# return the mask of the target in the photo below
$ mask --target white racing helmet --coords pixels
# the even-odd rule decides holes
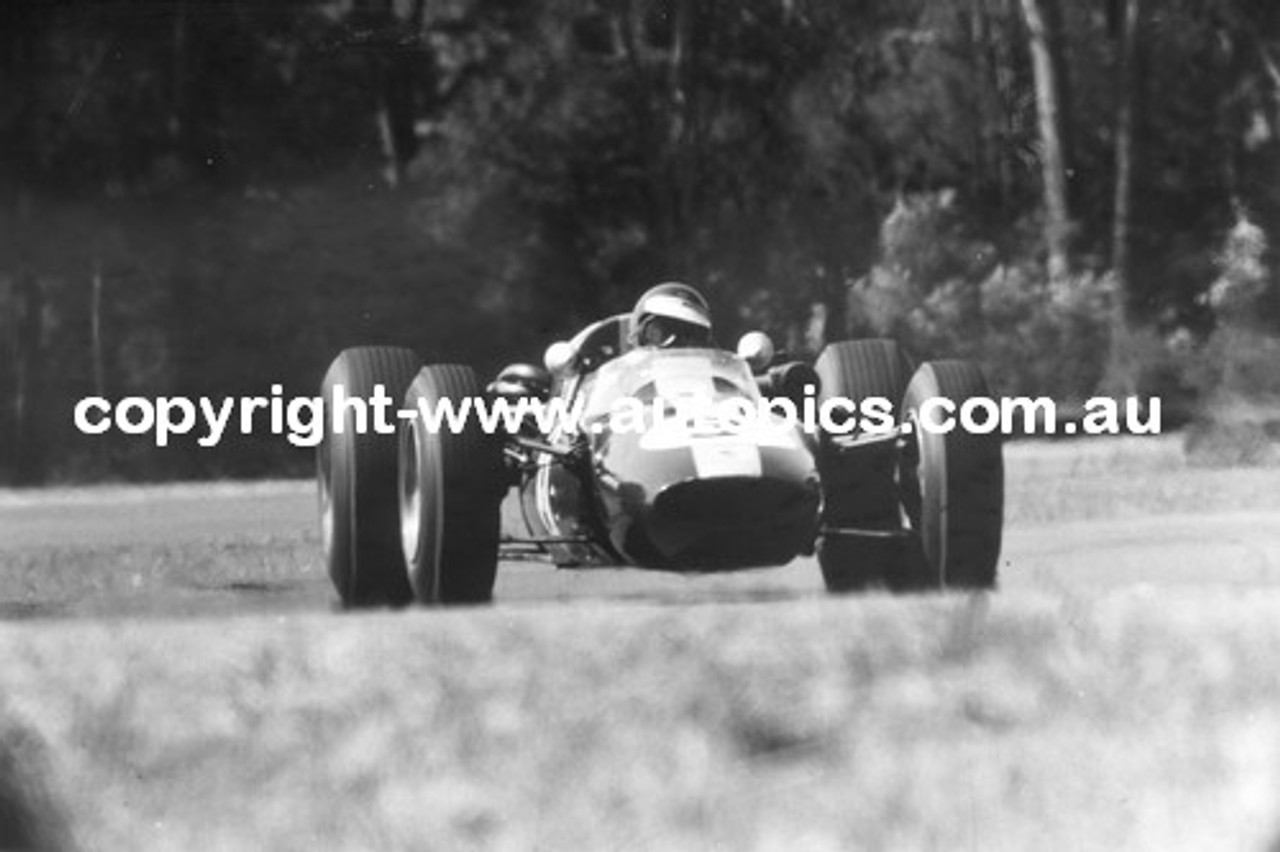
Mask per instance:
[[[666,348],[675,346],[700,347],[711,345],[711,332],[712,326],[709,306],[705,298],[691,286],[676,282],[667,282],[652,287],[639,298],[632,313],[631,340],[636,345]]]

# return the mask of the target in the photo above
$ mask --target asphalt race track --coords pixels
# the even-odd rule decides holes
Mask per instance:
[[[102,558],[79,558],[83,572],[110,571],[120,553],[139,552],[154,560],[237,547],[250,554],[259,542],[282,542],[299,557],[297,571],[266,570],[256,577],[252,563],[234,581],[216,576],[141,584],[133,590],[88,582],[91,593],[68,594],[56,587],[45,591],[38,577],[19,588],[0,589],[0,618],[27,617],[201,616],[331,610],[337,605],[320,557],[313,485],[304,481],[260,484],[179,485],[138,489],[111,487],[5,494],[0,500],[0,560],[7,561],[38,555],[55,567],[64,554],[103,554]],[[1242,589],[1280,586],[1280,511],[1230,511],[1201,515],[1180,514],[1051,523],[1014,524],[1006,532],[1000,579],[1001,590],[1080,594],[1173,587],[1185,592],[1199,586]],[[624,600],[681,603],[791,599],[824,594],[815,560],[802,558],[782,568],[709,576],[686,577],[631,570],[560,571],[537,561],[507,561],[501,566],[495,597],[498,604],[520,606],[593,600]]]

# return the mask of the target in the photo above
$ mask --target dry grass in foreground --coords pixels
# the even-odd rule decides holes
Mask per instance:
[[[548,608],[166,623],[47,623],[0,628],[0,660],[9,720],[24,723],[45,740],[82,845],[106,850],[525,849],[1266,849],[1275,832],[1280,771],[1280,594],[1253,599],[1119,596],[1087,606],[1037,597],[852,598],[741,606]]]

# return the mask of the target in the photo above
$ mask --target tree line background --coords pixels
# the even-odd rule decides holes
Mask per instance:
[[[1036,393],[1074,401],[1096,392],[1161,393],[1176,417],[1196,418],[1210,400],[1267,398],[1280,392],[1280,297],[1267,238],[1280,229],[1280,6],[1268,0],[87,0],[7,0],[0,8],[0,480],[11,482],[276,474],[306,471],[311,457],[275,436],[233,437],[216,450],[196,449],[193,438],[160,451],[143,438],[78,436],[71,408],[84,395],[266,395],[275,381],[290,395],[313,395],[329,359],[345,345],[410,344],[429,360],[468,361],[487,371],[509,360],[537,360],[548,342],[603,314],[627,308],[644,287],[668,277],[693,282],[713,300],[722,344],[761,327],[797,356],[849,335],[895,335],[918,357],[977,357],[1002,393]]]

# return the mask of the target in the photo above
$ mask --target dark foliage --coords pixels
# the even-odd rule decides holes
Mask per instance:
[[[238,436],[209,451],[190,440],[159,450],[142,438],[78,436],[70,409],[85,394],[218,396],[315,393],[326,362],[344,345],[409,344],[430,359],[471,362],[486,371],[513,359],[537,359],[546,343],[600,314],[622,309],[656,279],[679,277],[703,287],[716,307],[721,343],[761,326],[796,353],[849,333],[897,333],[921,355],[963,354],[983,360],[1002,389],[1080,397],[1119,373],[1171,375],[1180,388],[1202,381],[1182,366],[1223,318],[1208,291],[1220,277],[1222,246],[1242,219],[1274,238],[1280,225],[1280,8],[1267,0],[1145,3],[1133,76],[1119,87],[1119,2],[1039,2],[1060,17],[1071,218],[1071,275],[1060,281],[1046,275],[1036,91],[1026,27],[1017,0],[964,0],[954,3],[823,0],[580,0],[111,0],[5,0],[0,15],[0,479],[15,481],[303,472],[311,457],[274,435]],[[1126,275],[1111,278],[1116,132],[1123,91],[1134,110],[1132,207]],[[1259,259],[1252,312],[1264,337],[1280,322],[1280,300],[1268,255]],[[1142,364],[1106,365],[1118,299],[1138,331]]]

